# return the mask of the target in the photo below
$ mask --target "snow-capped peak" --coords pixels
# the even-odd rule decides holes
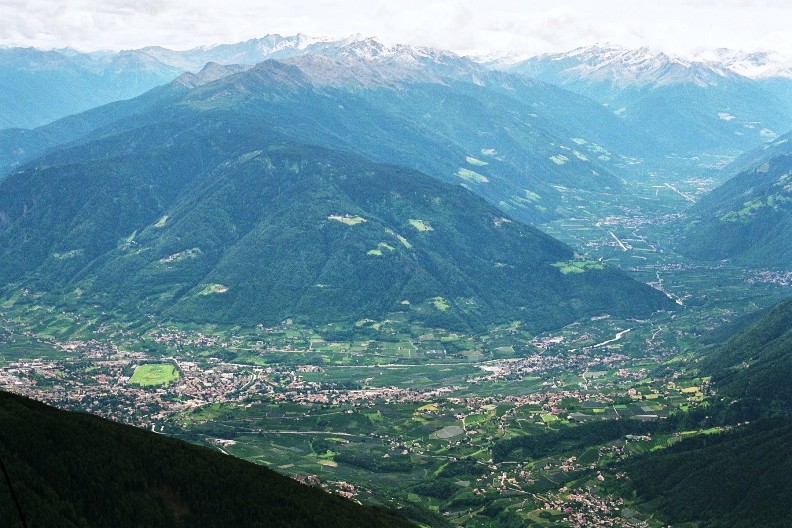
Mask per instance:
[[[472,49],[463,52],[463,56],[475,62],[485,65],[507,67],[527,60],[535,56],[535,54],[524,52],[518,52],[502,50]]]
[[[562,82],[566,79],[589,79],[595,81],[608,81],[618,86],[639,85],[663,85],[689,83],[704,87],[717,85],[723,78],[737,75],[730,70],[718,64],[685,59],[646,47],[630,49],[608,44],[596,44],[562,53],[552,53],[539,55],[505,69],[510,69],[541,77],[548,72],[559,77]]]
[[[777,52],[767,51],[743,51],[724,48],[714,50],[704,51],[696,55],[696,59],[719,65],[743,76],[755,79],[761,79],[777,77],[792,78],[792,58]]]

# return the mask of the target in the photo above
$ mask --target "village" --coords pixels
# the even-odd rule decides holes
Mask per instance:
[[[486,397],[458,397],[475,386],[485,384],[497,385],[539,376],[543,380],[534,393],[521,396],[505,394],[498,401],[512,403],[515,408],[528,404],[543,403],[546,415],[585,419],[586,415],[580,413],[570,414],[557,404],[565,399],[573,399],[583,404],[592,401],[605,405],[613,402],[613,389],[620,389],[633,398],[637,393],[632,384],[646,375],[646,369],[624,368],[635,361],[619,351],[596,354],[574,348],[563,354],[541,354],[545,349],[562,345],[562,336],[534,340],[539,353],[520,358],[487,361],[470,365],[471,373],[449,385],[439,383],[427,388],[416,388],[395,377],[392,384],[384,386],[366,385],[367,379],[358,380],[352,388],[339,387],[335,380],[326,376],[324,368],[316,365],[283,365],[261,366],[224,361],[216,357],[151,356],[143,352],[118,350],[115,346],[97,340],[56,343],[62,354],[59,359],[35,359],[8,362],[0,365],[0,384],[3,388],[63,407],[85,410],[116,420],[148,428],[162,428],[163,423],[175,415],[210,404],[247,403],[263,399],[301,404],[362,405],[372,402],[431,402],[444,398],[467,402],[474,408],[493,398]],[[134,380],[135,369],[146,364],[172,364],[178,373],[174,381],[139,385]],[[179,347],[195,346],[223,348],[224,344],[211,339],[201,342],[183,340],[176,343]],[[610,372],[607,383],[603,383],[603,376]],[[576,377],[576,382],[569,384],[568,378]]]
[[[708,380],[690,377],[682,371],[654,373],[667,353],[657,331],[640,321],[616,321],[606,314],[556,332],[531,336],[509,327],[485,341],[458,333],[421,333],[414,341],[336,343],[290,325],[228,333],[211,333],[157,324],[143,336],[116,331],[112,337],[62,340],[40,335],[5,318],[4,351],[27,344],[27,358],[1,354],[0,387],[66,409],[88,412],[119,422],[209,445],[223,452],[266,464],[299,480],[360,501],[375,500],[388,485],[389,476],[406,470],[416,484],[423,472],[476,460],[474,474],[447,481],[480,501],[504,500],[530,503],[534,514],[580,526],[642,527],[641,521],[627,521],[618,514],[619,500],[580,489],[553,492],[546,483],[572,481],[597,470],[601,464],[628,456],[638,444],[660,445],[670,439],[636,436],[577,455],[550,456],[535,460],[494,460],[490,450],[505,438],[570,425],[623,420],[647,423],[662,421],[673,412],[699,405],[708,390]],[[432,507],[447,508],[431,495],[408,495]],[[461,522],[476,509],[452,508],[454,520]],[[636,342],[645,350],[636,355]]]

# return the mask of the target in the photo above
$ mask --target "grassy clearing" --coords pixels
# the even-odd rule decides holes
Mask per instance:
[[[422,220],[416,219],[409,219],[409,224],[413,227],[420,232],[433,231],[434,229],[426,222]]]
[[[776,208],[779,204],[792,201],[781,194],[775,194],[767,197],[766,200],[757,199],[744,202],[743,209],[736,211],[732,211],[718,218],[722,222],[745,222],[760,209],[767,208]]]
[[[459,168],[456,175],[464,180],[469,181],[475,183],[488,183],[490,179],[476,172],[466,168]]]
[[[225,293],[230,289],[226,286],[221,284],[208,284],[198,295],[206,296],[204,295],[219,294]]]
[[[409,241],[402,236],[389,229],[386,229],[386,232],[391,235],[397,238],[402,245],[406,248],[409,249],[412,247]]]
[[[368,221],[366,219],[359,216],[355,216],[345,215],[342,216],[338,215],[331,215],[327,217],[330,220],[336,221],[350,226],[355,225],[361,224]]]
[[[466,159],[467,163],[468,163],[475,166],[487,166],[488,164],[489,163],[478,159],[471,156],[467,156]]]
[[[139,231],[136,230],[127,237],[122,237],[117,245],[121,249],[127,250],[131,248],[131,247],[135,241],[136,236]]]
[[[552,266],[557,268],[565,275],[571,273],[583,273],[589,270],[603,270],[604,266],[601,262],[592,260],[582,259],[578,260],[574,259],[567,261],[561,261],[553,263]]]
[[[430,300],[431,302],[436,309],[443,312],[448,310],[449,306],[448,302],[442,297],[435,297]]]
[[[566,164],[569,160],[570,159],[566,156],[562,154],[556,154],[558,155],[551,156],[549,159],[554,163],[558,165],[562,165]]]
[[[236,164],[242,164],[260,155],[263,151],[261,150],[256,150],[241,155],[237,160]]]
[[[158,228],[163,228],[166,224],[169,218],[169,216],[167,215],[163,215],[153,226],[153,227]]]
[[[395,248],[384,242],[379,242],[377,248],[367,251],[367,255],[376,256],[383,256],[385,251],[391,252],[395,251]]]
[[[172,364],[145,364],[137,367],[132,377],[130,378],[129,383],[133,385],[146,386],[155,386],[167,384],[180,378],[180,374],[177,368]]]
[[[57,252],[52,255],[55,259],[63,260],[80,256],[83,252],[83,249],[74,249],[76,250],[71,250],[63,252]]]

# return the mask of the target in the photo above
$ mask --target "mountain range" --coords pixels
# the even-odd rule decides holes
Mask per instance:
[[[715,178],[723,183],[680,214],[643,218],[644,210],[625,209],[617,224],[643,241],[668,228],[676,253],[652,245],[645,272],[674,274],[679,257],[785,270],[792,261],[792,141],[792,130],[791,74],[773,55],[718,51],[688,61],[646,49],[592,47],[517,61],[486,62],[435,49],[385,44],[362,35],[340,40],[272,35],[242,43],[175,51],[154,46],[120,53],[0,49],[0,145],[0,294],[29,296],[55,312],[92,307],[114,322],[191,323],[266,327],[281,324],[348,328],[381,321],[407,323],[415,328],[481,334],[506,325],[532,334],[564,328],[565,335],[533,343],[562,343],[576,323],[607,325],[579,335],[595,365],[653,365],[691,384],[678,394],[672,412],[665,408],[669,379],[645,394],[637,390],[652,376],[643,366],[580,379],[586,398],[618,377],[615,393],[597,395],[603,408],[642,406],[635,420],[596,421],[579,426],[555,408],[554,395],[581,384],[552,372],[542,385],[549,392],[521,433],[491,433],[465,463],[493,468],[580,448],[590,449],[592,473],[606,450],[621,482],[599,480],[647,503],[663,521],[708,526],[788,523],[783,497],[789,494],[788,416],[792,406],[792,299],[748,317],[728,339],[704,349],[701,358],[632,356],[638,334],[641,355],[657,338],[683,341],[699,332],[688,323],[724,317],[726,303],[656,319],[626,338],[624,322],[679,308],[670,297],[597,258],[588,258],[531,225],[573,219],[595,197],[617,206],[635,194],[647,172],[683,157],[685,169],[708,154],[732,161]],[[0,392],[0,455],[35,526],[166,525],[403,526],[407,523],[390,511],[361,507],[216,453],[81,415],[67,414]],[[663,436],[662,441],[626,462],[584,435],[595,430],[624,447],[635,433]],[[454,409],[464,450],[477,434]],[[429,416],[434,404],[407,411],[409,421]],[[15,506],[0,494],[0,518],[11,518]],[[446,481],[447,498],[472,484]],[[619,327],[615,338],[597,343],[595,335]],[[428,430],[424,443],[448,439]],[[466,375],[459,381],[474,386],[479,380]],[[674,289],[710,288],[681,283]]]
[[[686,60],[645,48],[633,49],[597,45],[560,53],[539,55],[514,63],[507,61],[496,62],[494,66],[563,87],[597,101],[628,122],[641,125],[670,153],[687,156],[715,153],[734,154],[757,146],[792,128],[792,108],[788,98],[791,81],[785,71],[774,70],[774,74],[750,79],[729,67],[748,73],[736,58],[723,54],[718,61]]]
[[[556,112],[564,108],[598,124],[594,129],[635,138],[631,143],[603,142],[573,129],[571,137],[592,141],[617,155],[662,158],[667,154],[693,156],[708,153],[733,155],[792,129],[792,106],[788,102],[792,87],[792,76],[781,58],[769,53],[745,53],[721,49],[687,60],[646,49],[627,49],[610,46],[593,46],[564,53],[539,55],[518,61],[509,58],[492,61],[486,57],[463,58],[446,51],[402,45],[387,46],[370,37],[354,35],[344,39],[317,38],[299,34],[291,36],[270,35],[240,43],[206,46],[178,52],[157,46],[119,52],[80,53],[70,49],[47,51],[24,48],[0,49],[0,80],[4,89],[0,96],[0,128],[32,128],[101,104],[137,96],[186,72],[199,72],[207,63],[253,65],[268,59],[287,61],[303,57],[322,57],[332,60],[354,59],[375,64],[377,72],[364,74],[356,83],[397,79],[421,82],[439,65],[445,70],[450,66],[476,84],[491,69],[517,73],[568,89],[605,106],[600,114],[577,99],[553,107]],[[511,77],[502,87],[508,92],[516,81]],[[571,148],[569,136],[556,143]],[[353,79],[337,74],[335,79],[350,83]],[[447,80],[447,71],[440,72],[434,79]],[[613,121],[603,118],[602,113],[621,118]],[[556,117],[528,110],[548,119]]]
[[[431,324],[480,329],[488,325],[519,320],[534,329],[562,326],[580,317],[608,313],[636,317],[674,306],[665,295],[597,262],[576,258],[571,248],[511,218],[459,185],[449,185],[405,167],[375,163],[360,155],[299,143],[332,128],[321,123],[327,102],[296,66],[267,62],[248,70],[185,90],[184,82],[171,87],[179,95],[138,114],[118,112],[127,116],[70,145],[28,163],[0,183],[0,253],[6,265],[0,273],[4,282],[20,282],[82,301],[98,302],[128,314],[160,313],[176,319],[224,322],[271,323],[293,317],[302,321],[325,322],[380,318],[396,311]],[[365,122],[373,139],[377,125]]]
[[[447,182],[462,184],[525,222],[541,222],[566,216],[592,194],[623,195],[634,172],[634,160],[651,154],[651,141],[637,128],[631,127],[590,100],[547,84],[487,69],[475,63],[451,54],[400,46],[389,48],[369,39],[344,47],[335,56],[309,55],[289,59],[288,64],[269,60],[255,67],[209,64],[197,74],[188,73],[135,99],[114,103],[31,130],[0,130],[0,165],[12,169],[42,154],[123,120],[178,100],[188,89],[213,81],[179,104],[220,112],[232,102],[266,118],[271,127],[302,142],[364,155],[377,162],[394,163],[415,169]]]

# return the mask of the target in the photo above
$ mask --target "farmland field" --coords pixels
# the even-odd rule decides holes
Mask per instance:
[[[145,364],[137,367],[133,375],[129,381],[130,384],[144,386],[152,386],[165,385],[180,378],[180,374],[177,368],[171,364]]]

